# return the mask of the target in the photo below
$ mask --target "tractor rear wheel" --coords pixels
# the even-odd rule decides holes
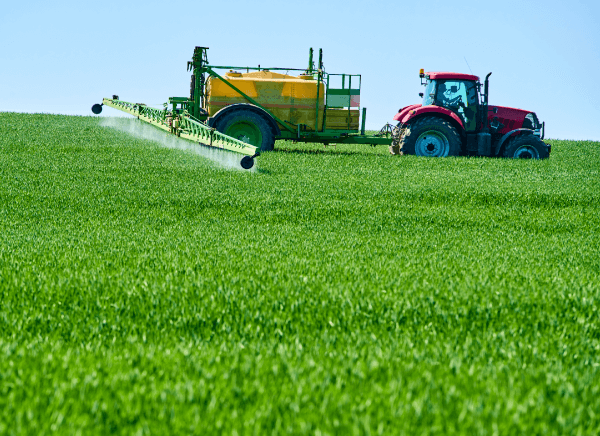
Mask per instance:
[[[399,144],[403,154],[407,154],[421,156],[440,157],[459,156],[461,152],[461,138],[455,127],[454,127],[447,121],[438,117],[423,117],[410,124],[405,128]]]
[[[237,109],[226,114],[217,120],[215,127],[218,131],[232,137],[257,147],[262,151],[270,151],[274,149],[275,137],[267,121],[264,117],[250,110],[244,109]]]
[[[525,135],[521,135],[511,139],[509,143],[506,146],[503,155],[504,157],[526,159],[544,159],[549,157],[549,151],[547,146],[539,137],[529,134]]]

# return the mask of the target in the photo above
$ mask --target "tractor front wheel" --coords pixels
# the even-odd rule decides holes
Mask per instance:
[[[504,157],[520,159],[544,159],[549,157],[549,151],[548,147],[539,137],[529,134],[525,135],[521,135],[511,139],[509,143],[506,146],[503,155]]]
[[[264,117],[250,110],[244,109],[237,109],[226,114],[219,118],[215,126],[218,131],[232,137],[257,147],[262,151],[270,151],[274,149],[274,145],[275,139],[272,131],[267,121]]]
[[[447,121],[438,117],[423,117],[410,124],[405,128],[400,141],[400,148],[403,154],[407,154],[421,156],[438,157],[459,156],[461,151],[461,138],[455,127],[454,127]]]

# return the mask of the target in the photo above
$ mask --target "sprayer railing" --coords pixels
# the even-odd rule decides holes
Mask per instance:
[[[140,115],[150,119],[155,122],[162,123],[167,125],[166,118],[171,115],[171,112],[166,110],[161,110],[153,108],[148,107],[144,105],[139,105],[138,108]]]

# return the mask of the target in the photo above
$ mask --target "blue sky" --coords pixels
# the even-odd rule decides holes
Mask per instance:
[[[306,67],[309,47],[322,48],[327,72],[362,74],[361,104],[367,108],[367,129],[377,129],[389,122],[400,107],[419,102],[420,82],[417,70],[467,72],[483,77],[490,71],[490,103],[533,110],[546,122],[547,138],[600,140],[600,93],[597,85],[600,68],[600,1],[433,1],[360,2],[356,1],[217,1],[175,2],[106,0],[98,2],[67,1],[51,2],[5,2],[0,11],[0,111],[33,112],[91,115],[90,106],[116,93],[124,100],[159,105],[169,97],[189,95],[189,75],[185,67],[196,45],[209,46],[209,62],[218,65]],[[118,111],[107,108],[102,115],[122,115]]]

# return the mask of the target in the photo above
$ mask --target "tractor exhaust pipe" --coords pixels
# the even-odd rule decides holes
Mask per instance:
[[[491,146],[491,137],[490,130],[488,124],[488,114],[489,92],[489,78],[492,74],[491,72],[485,77],[484,94],[484,98],[483,107],[481,111],[482,121],[482,127],[481,131],[477,135],[477,155],[482,156],[490,156],[492,151]]]
[[[488,115],[489,89],[489,78],[492,74],[492,72],[487,74],[484,84],[483,106],[481,111],[481,115],[482,131],[486,133],[489,132],[488,121],[487,123]]]
[[[491,72],[487,74],[485,80],[484,96],[485,102],[485,106],[486,112],[485,110],[486,118],[487,120],[487,111],[489,99],[489,78],[492,74],[492,72]]]
[[[245,156],[241,159],[240,164],[244,169],[249,169],[253,167],[254,165],[254,158],[259,156],[260,154],[261,153],[257,153],[252,156]]]

